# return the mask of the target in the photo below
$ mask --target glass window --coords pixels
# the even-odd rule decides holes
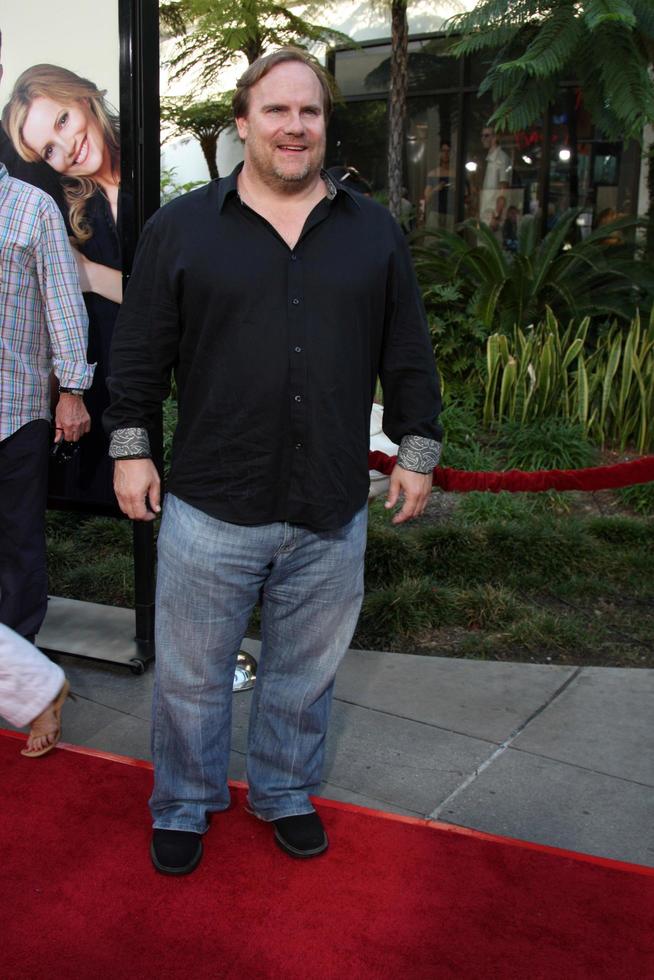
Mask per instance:
[[[411,204],[414,222],[417,226],[454,228],[456,221],[456,167],[458,148],[460,143],[458,115],[455,110],[457,97],[447,95],[408,99],[405,164],[406,197]]]
[[[549,182],[547,202],[546,229],[550,230],[567,209],[577,204],[579,196],[578,167],[576,136],[576,119],[571,108],[572,92],[563,91],[553,106],[551,114],[549,172]]]
[[[487,122],[493,112],[493,103],[488,95],[480,99],[474,94],[466,95],[464,155],[463,165],[464,181],[464,217],[481,220],[491,228],[502,247],[509,251],[517,250],[518,230],[523,221],[535,220],[539,212],[539,177],[543,147],[542,124],[538,123],[526,131],[512,134],[496,132]]]
[[[409,40],[409,91],[404,152],[406,225],[454,228],[461,219],[482,220],[491,227],[502,247],[512,252],[518,248],[518,229],[527,221],[538,221],[539,229],[553,227],[567,207],[582,207],[576,229],[582,237],[599,223],[636,210],[640,161],[637,144],[609,143],[599,138],[574,84],[563,87],[548,120],[540,119],[527,129],[514,134],[496,133],[488,123],[494,108],[491,96],[461,91],[461,84],[476,85],[489,67],[487,55],[458,61],[444,55],[450,41],[440,37]],[[334,71],[344,101],[336,108],[328,136],[328,165],[355,166],[383,201],[387,183],[387,96],[390,79],[390,44],[386,41],[357,49],[334,51]]]
[[[622,143],[608,142],[597,135],[589,115],[580,102],[577,91],[572,88],[562,92],[552,112],[547,228],[552,227],[562,212],[571,207],[582,207],[577,223],[580,236],[585,238],[592,229],[635,211],[636,185],[638,169],[637,154],[631,146]]]
[[[449,42],[443,38],[433,38],[419,41],[409,41],[408,50],[408,83],[409,91],[423,92],[433,90],[458,89],[460,84],[460,63],[444,54]]]
[[[374,192],[382,191],[387,185],[387,103],[385,99],[349,103],[336,106],[328,128],[326,161],[327,167],[340,166],[354,166],[364,179],[371,184]]]
[[[353,50],[336,51],[334,70],[336,81],[342,97],[362,96],[388,92],[390,85],[390,44],[368,46]],[[410,40],[408,46],[408,90],[422,92],[430,90],[459,88],[460,68],[458,62],[444,54],[447,43],[444,38],[431,38],[419,40]]]
[[[385,44],[376,46],[369,46],[352,50],[339,50],[335,52],[334,74],[341,96],[348,97],[387,92],[389,85],[389,78],[388,73],[380,69],[381,65],[388,62],[390,45]]]

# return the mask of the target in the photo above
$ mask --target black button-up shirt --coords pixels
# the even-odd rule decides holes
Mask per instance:
[[[335,196],[322,199],[308,217],[299,240],[292,250],[266,220],[240,201],[237,190],[238,168],[230,175],[171,202],[152,217],[144,229],[115,332],[108,385],[114,402],[105,414],[106,429],[149,428],[169,390],[171,368],[176,373],[179,407],[168,489],[184,501],[219,519],[245,526],[284,520],[324,531],[345,525],[367,500],[368,489],[369,416],[378,375],[384,391],[384,431],[396,443],[408,434],[439,440],[439,387],[425,317],[408,249],[399,226],[384,207],[339,185]]]

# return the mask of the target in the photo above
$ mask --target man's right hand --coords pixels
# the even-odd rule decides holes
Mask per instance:
[[[114,475],[114,489],[120,508],[125,515],[134,520],[151,521],[161,512],[160,500],[161,488],[159,475],[151,458],[139,459],[115,460]]]
[[[64,439],[71,442],[78,442],[82,436],[90,431],[91,421],[82,397],[68,393],[60,393],[55,412],[55,442],[57,443]]]

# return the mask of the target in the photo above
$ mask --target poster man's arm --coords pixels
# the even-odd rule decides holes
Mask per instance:
[[[82,296],[74,258],[62,217],[53,201],[44,197],[41,206],[40,234],[36,249],[36,266],[43,307],[53,355],[53,369],[61,387],[70,388],[79,394],[60,394],[55,413],[55,440],[78,441],[90,428],[90,418],[84,404],[81,393],[89,388],[92,382],[94,366],[87,363],[86,354],[88,334],[88,319]]]

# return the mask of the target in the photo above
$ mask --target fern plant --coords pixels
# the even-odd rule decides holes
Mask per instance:
[[[237,64],[245,57],[250,65],[268,50],[289,44],[301,47],[316,44],[348,44],[351,39],[340,31],[305,19],[318,11],[323,15],[329,3],[308,6],[299,11],[275,0],[170,0],[159,5],[161,24],[167,35],[177,39],[172,54],[166,63],[175,79],[197,72],[201,86],[208,87],[218,82],[223,71]]]
[[[483,350],[490,329],[471,309],[466,295],[468,291],[462,281],[456,279],[449,282],[423,283],[423,299],[427,313],[429,328],[443,386],[450,397],[465,397],[470,391],[471,382],[476,387],[483,366]]]
[[[517,131],[527,127],[546,112],[556,96],[559,83],[568,78],[578,79],[585,104],[596,124],[608,138],[615,140],[631,138],[641,141],[644,126],[654,119],[654,83],[649,73],[649,66],[654,60],[654,5],[651,0],[480,0],[473,10],[451,18],[445,26],[449,33],[460,35],[449,51],[456,56],[490,53],[495,57],[480,89],[480,94],[491,92],[496,108],[489,122],[499,130]]]

